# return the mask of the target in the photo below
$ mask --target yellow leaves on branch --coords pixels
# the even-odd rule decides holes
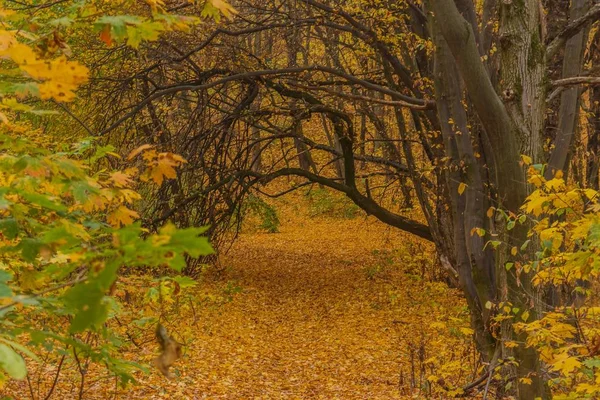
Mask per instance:
[[[540,239],[543,241],[548,241],[552,243],[552,248],[559,249],[562,244],[563,240],[563,234],[562,230],[558,227],[550,227],[552,228],[545,229],[540,232]]]
[[[570,355],[568,351],[564,351],[556,356],[554,358],[551,362],[552,369],[560,372],[565,376],[569,376],[572,372],[581,367],[581,363],[577,357]]]
[[[39,97],[44,100],[53,99],[66,102],[71,101],[75,98],[75,90],[82,84],[87,82],[89,74],[88,68],[77,62],[68,60],[63,56],[50,60],[45,60],[38,55],[32,47],[17,42],[15,37],[9,31],[0,31],[0,57],[9,58],[17,64],[20,69],[32,78],[38,81]]]
[[[176,169],[187,161],[184,158],[174,153],[164,152],[159,153],[154,150],[152,145],[146,144],[131,151],[127,157],[127,160],[131,160],[137,156],[143,153],[142,157],[146,163],[148,169],[142,174],[141,179],[145,181],[153,180],[158,186],[162,184],[165,178],[170,179],[176,178],[177,174]]]
[[[587,200],[591,200],[597,197],[598,193],[591,189],[575,189],[569,190],[566,186],[565,181],[561,178],[556,178],[546,181],[538,174],[530,175],[529,182],[534,184],[539,187],[526,199],[526,203],[520,208],[527,213],[532,214],[537,217],[544,213],[555,213],[560,210],[582,206]]]
[[[524,164],[528,166],[532,164],[532,158],[526,155],[521,155],[521,159],[523,163]]]

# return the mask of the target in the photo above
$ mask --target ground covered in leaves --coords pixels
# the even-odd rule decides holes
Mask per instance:
[[[175,338],[185,343],[185,355],[175,366],[176,379],[166,380],[153,368],[149,374],[136,374],[139,383],[123,389],[91,368],[86,377],[93,383],[87,385],[82,398],[171,399],[373,399],[420,398],[470,381],[477,366],[472,355],[466,310],[458,293],[448,289],[443,283],[431,281],[434,255],[429,246],[365,216],[346,218],[322,216],[310,217],[291,214],[280,222],[279,233],[244,232],[220,263],[221,273],[208,273],[194,294],[199,300],[194,307],[183,307],[180,315],[171,315],[165,324]],[[129,360],[150,364],[158,351],[149,325],[137,340],[137,347],[127,343],[124,354]],[[65,366],[52,398],[77,398],[76,388],[79,378],[74,367]],[[40,393],[45,393],[57,366],[49,363],[38,377],[42,380]],[[15,398],[30,398],[26,384],[8,385]],[[123,332],[140,332],[123,321]],[[221,301],[200,301],[219,297]]]

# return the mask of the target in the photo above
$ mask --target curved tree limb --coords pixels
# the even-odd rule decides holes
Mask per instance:
[[[305,170],[300,168],[284,168],[272,172],[263,174],[250,170],[239,171],[224,179],[212,186],[207,188],[203,191],[187,198],[182,202],[174,206],[170,212],[151,222],[158,223],[163,221],[173,215],[177,210],[209,192],[210,190],[214,190],[238,180],[243,180],[249,178],[255,178],[249,184],[250,186],[256,184],[265,184],[280,177],[289,176],[296,176],[303,177],[311,182],[320,184],[343,193],[358,206],[368,214],[374,216],[381,221],[404,231],[415,235],[429,241],[433,240],[430,230],[428,226],[391,212],[377,204],[374,200],[360,193],[356,188],[348,186],[335,180]]]

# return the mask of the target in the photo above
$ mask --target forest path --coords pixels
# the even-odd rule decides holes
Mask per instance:
[[[184,357],[172,367],[178,378],[170,381],[158,376],[158,371],[139,376],[140,384],[120,393],[117,398],[170,399],[384,399],[414,398],[414,389],[423,386],[434,365],[453,359],[460,364],[461,340],[447,335],[449,326],[445,323],[462,312],[460,297],[440,283],[432,283],[420,278],[426,269],[431,270],[433,255],[430,246],[371,218],[359,217],[352,219],[316,218],[310,219],[297,216],[283,222],[279,233],[244,233],[220,262],[225,271],[217,278],[208,276],[200,285],[198,297],[215,298],[223,295],[225,288],[242,290],[222,305],[198,305],[192,315],[179,315],[184,321],[171,321],[174,337],[186,343]],[[417,359],[419,349],[424,349],[423,358],[438,357],[427,371]],[[156,353],[155,345],[149,342],[141,356],[148,363]],[[445,379],[463,381],[469,377],[457,376],[455,367]],[[471,343],[465,335],[464,343]]]
[[[397,329],[398,310],[391,306],[390,283],[396,273],[384,269],[392,250],[407,244],[407,237],[371,219],[357,218],[351,220],[339,219],[315,219],[283,225],[279,234],[242,234],[222,263],[228,269],[227,278],[243,289],[229,303],[212,310],[202,310],[196,342],[179,365],[184,364],[186,385],[182,393],[193,398],[255,399],[387,399],[398,398],[401,373],[402,332]],[[368,279],[377,267],[383,267],[375,279]],[[408,376],[405,369],[403,379]]]
[[[165,379],[153,366],[148,374],[135,372],[137,383],[120,389],[102,367],[94,364],[87,374],[83,397],[77,397],[79,373],[74,362],[65,363],[53,399],[248,399],[402,399],[431,397],[442,398],[445,394],[439,384],[428,385],[427,379],[445,381],[447,385],[463,385],[473,379],[472,372],[476,367],[466,309],[460,295],[442,283],[431,281],[433,255],[431,246],[371,218],[310,218],[300,214],[286,217],[278,233],[243,233],[221,261],[222,273],[207,272],[193,293],[193,299],[181,298],[179,306],[171,304],[162,321],[174,338],[184,343],[184,355],[171,369],[175,376],[172,380]],[[151,365],[158,352],[152,325],[142,325],[123,319],[120,328],[123,335],[135,334],[136,342],[126,341],[119,351],[124,359]],[[43,398],[53,384],[58,362],[50,360],[32,371],[33,390],[40,390],[35,399]],[[137,295],[130,318],[158,316],[157,303],[147,304],[143,296],[149,286],[133,289]],[[18,399],[31,398],[25,381],[15,382],[10,391]],[[133,280],[123,278],[118,290],[124,293]],[[142,286],[149,282],[141,277]]]

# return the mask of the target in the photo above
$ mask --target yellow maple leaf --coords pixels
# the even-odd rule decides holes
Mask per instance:
[[[460,332],[467,336],[470,336],[474,334],[474,330],[470,328],[466,327],[462,327],[458,330],[460,330]]]
[[[581,362],[575,357],[571,356],[566,352],[561,354],[555,358],[552,367],[555,371],[559,371],[566,376],[570,374],[575,370],[581,366]]]
[[[130,189],[123,189],[118,192],[118,197],[119,197],[126,203],[132,203],[137,200],[141,199],[141,195],[137,192]]]
[[[120,171],[116,171],[110,175],[110,181],[114,183],[115,186],[119,188],[125,188],[130,186],[132,182],[128,174],[125,173]]]
[[[589,230],[595,222],[594,217],[586,216],[585,218],[574,222],[570,234],[572,240],[579,240],[587,238]]]
[[[154,165],[150,171],[150,177],[156,184],[161,185],[164,179],[164,178],[173,179],[177,176],[175,168],[186,161],[180,156],[175,154],[169,153],[160,153]]]
[[[139,218],[139,214],[137,212],[133,211],[122,205],[121,205],[107,216],[107,222],[115,227],[119,227],[124,225],[128,225],[134,222],[135,219]]]
[[[532,158],[526,155],[521,155],[521,158],[524,164],[527,165],[531,165],[532,163]]]
[[[539,190],[533,193],[528,197],[527,202],[522,208],[524,208],[526,212],[534,215],[539,216],[543,212],[545,207],[545,203],[549,200],[547,196],[543,195]]]
[[[87,198],[85,203],[82,204],[83,211],[90,212],[97,210],[103,210],[107,204],[107,199],[103,196],[96,194],[91,193]]]
[[[155,149],[154,151],[152,148],[152,150],[146,151],[143,153],[142,158],[148,163],[152,162],[154,160],[158,157],[158,154]]]
[[[39,58],[31,47],[17,43],[0,54],[6,54],[10,56],[14,62],[18,64],[20,69],[36,80],[41,81],[39,85],[40,98],[45,100],[52,98],[59,101],[70,101],[74,99],[75,95],[74,91],[80,85],[87,82],[89,74],[88,68],[78,62],[70,61],[64,56],[51,60],[44,60]]]
[[[563,179],[558,178],[554,178],[546,182],[544,186],[548,189],[552,191],[560,191],[565,189],[565,183]]]
[[[465,183],[461,182],[458,187],[458,192],[461,196],[462,194],[465,190],[467,186]]]

